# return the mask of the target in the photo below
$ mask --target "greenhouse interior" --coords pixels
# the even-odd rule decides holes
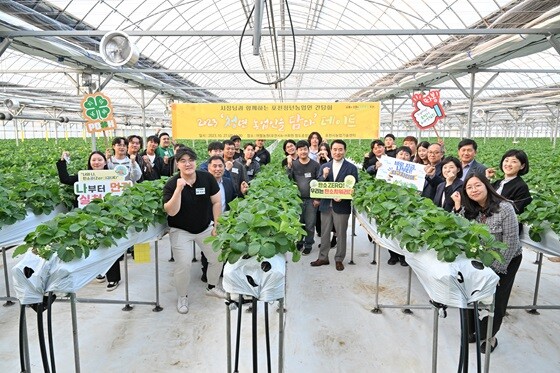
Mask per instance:
[[[188,0],[164,1],[142,0],[1,0],[0,5],[0,244],[2,251],[0,283],[0,372],[95,372],[349,372],[560,372],[560,240],[559,137],[560,117],[560,1],[550,0]]]

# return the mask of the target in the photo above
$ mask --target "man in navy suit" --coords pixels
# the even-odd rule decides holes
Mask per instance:
[[[458,147],[458,155],[462,165],[463,175],[461,179],[464,181],[467,176],[472,173],[480,175],[485,176],[485,172],[487,167],[482,164],[477,162],[475,159],[477,151],[477,144],[475,140],[469,139],[464,139],[459,142]]]
[[[348,222],[351,211],[351,200],[331,199],[322,199],[319,208],[321,215],[321,245],[319,257],[316,261],[309,263],[315,267],[330,264],[328,257],[330,246],[330,235],[333,225],[338,235],[337,250],[335,256],[336,269],[340,271],[344,270],[343,262],[346,252],[346,233],[348,226]],[[344,159],[346,152],[346,143],[342,140],[337,139],[331,142],[331,146],[332,160],[322,165],[319,171],[318,181],[339,182],[344,182],[345,176],[352,175],[358,182],[358,171],[356,166]]]
[[[229,204],[234,198],[241,197],[247,193],[249,185],[245,182],[241,183],[239,195],[235,190],[233,182],[230,178],[223,177],[225,170],[225,161],[220,155],[213,155],[208,160],[208,172],[213,175],[217,182],[220,189],[221,210],[222,212],[229,210]],[[207,282],[207,278],[206,274],[207,270],[208,262],[203,253],[201,255],[202,271],[202,275],[201,279],[203,282]]]

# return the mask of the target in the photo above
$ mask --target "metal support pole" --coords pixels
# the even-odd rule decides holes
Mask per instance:
[[[493,322],[495,303],[495,295],[494,295],[492,303],[490,306],[490,312],[488,316],[487,325],[487,331],[486,335],[488,341],[492,335]],[[489,372],[490,362],[490,357],[491,353],[490,351],[491,347],[491,343],[486,343],[485,360],[484,368],[484,372],[487,373]]]
[[[407,299],[406,304],[409,305],[410,305],[411,295],[411,286],[412,268],[410,267],[408,267],[408,278],[407,295]],[[413,313],[411,309],[407,308],[405,308],[404,310],[403,308],[403,313],[407,314],[411,314]]]
[[[227,373],[232,372],[231,361],[231,311],[230,307],[231,303],[231,297],[230,293],[227,293],[227,300],[225,304],[226,306],[226,337],[227,341],[226,346],[227,370],[229,372]],[[241,307],[241,303],[237,306]]]
[[[438,310],[435,306],[434,308],[433,327],[433,334],[432,355],[432,373],[436,373],[437,371],[437,354],[438,338],[439,318],[439,314]]]
[[[474,104],[475,91],[475,72],[471,72],[471,80],[469,100],[469,107],[467,123],[467,132],[466,137],[469,138],[471,137],[472,127],[472,120]]]
[[[159,249],[158,240],[156,240],[155,243],[155,274],[156,296],[156,304],[154,308],[153,309],[154,312],[159,312],[163,310],[164,309],[160,306],[159,293],[159,257],[158,253]]]
[[[380,269],[381,265],[379,264],[377,265],[376,276],[376,284],[375,301],[375,305],[374,309],[371,310],[372,313],[377,314],[382,312],[379,306],[379,294],[380,288],[379,290],[380,285],[379,283],[380,273]],[[377,249],[377,259],[380,264],[380,254],[381,246],[377,245],[375,245]]]
[[[392,96],[391,99],[391,118],[390,133],[394,133],[393,132],[395,117],[394,100],[395,102],[394,96]]]
[[[124,311],[130,311],[134,308],[130,305],[129,300],[129,289],[128,272],[128,268],[127,251],[125,251],[124,256],[124,262],[125,292],[125,299],[126,303],[124,307],[121,309]]]
[[[76,293],[70,293],[71,312],[72,324],[73,343],[74,347],[75,371],[76,373],[80,373],[80,361],[79,352],[78,329],[77,323],[76,300]]]
[[[556,142],[558,135],[558,129],[560,125],[560,104],[558,107],[557,105],[556,118],[556,124],[553,137],[553,142],[552,144],[554,149],[556,146]]]
[[[142,118],[143,136],[143,140],[144,144],[147,144],[147,135],[145,117],[145,111],[146,107],[145,102],[145,91],[143,87],[142,86],[141,93],[141,104]]]
[[[31,368],[29,354],[29,348],[27,327],[26,310],[28,306],[22,304],[21,308],[20,319],[20,360],[23,354],[23,363],[25,372],[31,372]]]
[[[14,304],[14,302],[9,299],[10,297],[11,299],[10,292],[9,283],[8,268],[7,263],[6,252],[7,248],[3,247],[1,248],[2,252],[3,261],[4,269],[4,273],[6,289],[6,296],[7,300],[5,304],[2,306],[10,306]]]
[[[377,243],[374,241],[372,241],[373,246],[372,257],[372,262],[370,262],[370,264],[375,265],[378,263],[376,259]]]
[[[16,146],[19,146],[19,133],[17,119],[15,118],[13,119],[13,123],[15,130],[15,134]]]
[[[278,360],[278,372],[281,373],[283,372],[283,364],[284,344],[283,346],[284,340],[284,297],[279,300],[279,350],[278,355],[279,353]]]
[[[536,281],[535,286],[533,301],[533,306],[537,306],[538,290],[539,290],[541,273],[542,268],[543,254],[542,252],[538,252],[537,255],[537,264],[538,264]],[[535,315],[539,315],[540,313],[538,312],[536,308],[534,308],[526,311],[529,313]]]
[[[350,260],[348,264],[353,265],[355,264],[353,260],[354,254],[354,245],[355,235],[356,217],[356,213],[355,209],[352,209],[352,226],[351,233],[352,231],[351,238],[351,256]]]

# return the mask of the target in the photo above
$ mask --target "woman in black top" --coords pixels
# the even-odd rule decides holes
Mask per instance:
[[[521,177],[529,172],[529,163],[527,154],[523,150],[511,149],[504,154],[500,162],[500,167],[504,174],[504,178],[492,182],[492,185],[499,194],[514,203],[515,211],[518,215],[524,212],[525,207],[531,203],[532,199],[528,186]],[[490,181],[496,174],[495,169],[490,168],[486,170],[486,176]]]
[[[78,175],[69,175],[67,168],[67,163],[70,155],[68,151],[63,151],[60,160],[58,160],[56,164],[58,172],[59,179],[62,184],[73,186],[79,179]],[[99,151],[93,151],[89,156],[87,170],[101,170],[108,169],[106,155]],[[120,281],[121,280],[119,260],[117,260],[106,273],[107,279],[108,280],[107,291],[111,291],[117,288]],[[96,278],[98,282],[105,282],[105,276],[100,275]],[[74,207],[78,206],[77,197],[74,203]]]
[[[461,179],[463,173],[460,161],[454,157],[447,157],[441,162],[442,170],[442,175],[446,180],[437,186],[436,192],[433,200],[436,206],[440,207],[449,212],[453,211],[454,202],[450,196],[456,191],[460,192],[463,186],[463,183]]]

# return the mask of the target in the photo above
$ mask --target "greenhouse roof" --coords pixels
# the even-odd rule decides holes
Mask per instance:
[[[486,115],[506,121],[556,121],[560,84],[559,70],[560,62],[560,1],[541,0],[493,1],[469,0],[416,1],[398,0],[300,0],[262,1],[262,27],[255,27],[260,2],[231,0],[152,1],[142,0],[114,1],[102,0],[4,1],[0,2],[0,100],[15,99],[25,106],[23,113],[57,116],[64,112],[78,119],[79,105],[84,93],[100,89],[112,99],[118,114],[130,122],[141,123],[144,106],[146,122],[161,125],[169,122],[169,102],[217,102],[382,101],[381,123],[410,120],[410,96],[415,92],[439,89],[448,114],[460,121],[477,120]],[[114,30],[124,31],[141,54],[133,66],[113,66],[105,61],[100,52],[102,36]],[[260,49],[253,46],[253,34],[260,35]]]

